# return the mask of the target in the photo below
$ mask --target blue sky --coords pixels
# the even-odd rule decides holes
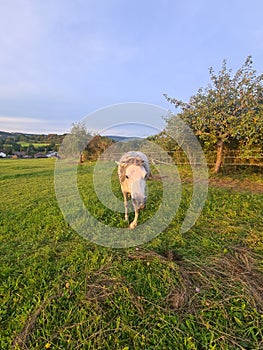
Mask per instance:
[[[244,62],[248,55],[252,55],[255,68],[259,74],[263,72],[263,0],[183,0],[128,1],[122,0],[0,0],[0,130],[45,133],[55,132],[60,133],[68,131],[73,123],[92,113],[109,105],[130,102],[149,103],[168,110],[173,108],[164,99],[163,94],[186,100],[200,88],[206,86],[209,82],[208,68],[212,66],[217,71],[221,67],[223,59],[227,59],[229,68],[238,69]],[[106,125],[116,124],[115,116],[109,113],[102,124],[93,120],[90,128],[99,130]],[[123,121],[133,123],[132,116],[126,115]],[[140,123],[148,123],[148,119],[142,117]]]

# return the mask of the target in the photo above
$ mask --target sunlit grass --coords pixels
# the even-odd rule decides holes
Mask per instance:
[[[199,219],[193,228],[184,234],[178,232],[191,198],[192,186],[187,180],[183,186],[182,200],[176,216],[168,228],[152,241],[136,248],[122,249],[111,249],[95,245],[76,234],[64,220],[55,197],[53,173],[54,159],[35,159],[31,160],[1,160],[0,165],[1,204],[0,215],[1,243],[0,247],[1,273],[0,349],[7,349],[177,349],[261,349],[263,344],[262,332],[263,326],[262,274],[263,244],[263,195],[252,192],[210,187],[207,202]],[[100,204],[92,187],[93,164],[86,164],[79,169],[79,189],[84,202],[94,214],[99,213],[103,222],[113,226],[125,224],[121,213],[114,213]],[[156,200],[161,189],[160,181],[151,180],[148,206],[141,217],[141,223],[153,214],[160,203]],[[117,177],[113,173],[112,184],[115,195],[122,199]],[[257,183],[263,179],[257,176]]]

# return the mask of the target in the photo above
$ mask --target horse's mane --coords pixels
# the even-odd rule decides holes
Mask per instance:
[[[120,181],[123,182],[125,178],[125,176],[126,170],[128,166],[134,164],[132,165],[142,166],[144,167],[147,173],[147,178],[150,174],[150,169],[149,162],[145,154],[141,153],[143,152],[130,151],[130,152],[125,153],[121,158],[119,162],[118,173]]]

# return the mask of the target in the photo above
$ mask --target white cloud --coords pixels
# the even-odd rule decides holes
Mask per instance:
[[[41,123],[46,122],[43,120],[35,118],[21,117],[14,117],[4,116],[0,116],[0,122],[13,124],[16,123],[22,124],[27,123],[25,124],[32,123]]]
[[[8,132],[18,132],[31,133],[42,134],[55,133],[62,134],[66,132],[70,129],[70,126],[60,122],[54,121],[48,121],[43,119],[26,117],[10,116],[0,116],[0,130]]]
[[[34,131],[39,130],[45,125],[45,121],[40,119],[34,118],[24,117],[20,117],[0,116],[0,129],[1,131],[14,132],[36,132]]]

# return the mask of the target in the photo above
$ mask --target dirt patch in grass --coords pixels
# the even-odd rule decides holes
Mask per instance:
[[[209,187],[218,188],[228,189],[240,192],[248,192],[258,194],[262,194],[263,192],[263,177],[255,180],[251,177],[251,178],[247,177],[242,179],[242,178],[238,179],[234,177],[226,176],[216,176],[212,175],[209,179]],[[180,178],[182,179],[182,183],[189,184],[189,183],[193,183],[193,179],[188,175],[182,174],[184,175]]]
[[[263,193],[263,181],[259,182],[251,181],[247,179],[241,180],[230,178],[210,178],[209,181],[209,186],[213,187],[224,188],[233,190],[241,192],[249,192],[261,194]]]

